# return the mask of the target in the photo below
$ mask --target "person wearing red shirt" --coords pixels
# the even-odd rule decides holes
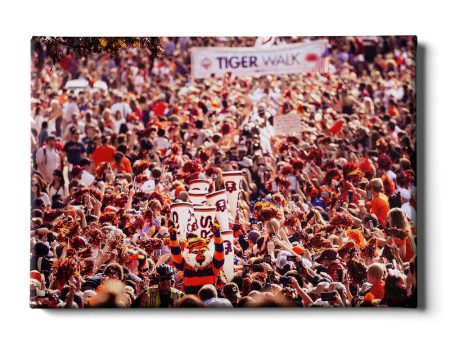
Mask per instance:
[[[93,153],[92,152],[91,158],[94,162],[96,168],[100,163],[105,162],[113,162],[114,158],[114,154],[116,153],[116,148],[113,146],[108,144],[108,139],[106,136],[102,136],[101,139],[101,145],[96,147]]]
[[[162,95],[158,99],[153,105],[152,110],[153,111],[155,116],[163,116],[167,107],[168,107],[167,103],[164,101],[165,97],[166,96]]]

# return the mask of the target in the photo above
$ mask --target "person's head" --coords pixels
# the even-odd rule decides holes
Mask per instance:
[[[88,159],[84,159],[80,160],[79,165],[84,169],[82,170],[90,171],[91,167],[91,163],[93,163]]]
[[[116,279],[122,281],[124,277],[124,274],[123,269],[121,265],[117,263],[111,263],[109,264],[108,264],[103,272],[103,274],[102,278],[105,279]]]
[[[391,121],[389,121],[387,125],[387,131],[390,133],[394,132],[395,130],[396,125],[395,122]]]
[[[82,174],[83,170],[84,169],[80,166],[79,165],[75,165],[72,169],[71,173],[72,179],[81,179]]]
[[[61,185],[65,185],[63,184],[65,183],[63,174],[61,170],[54,170],[53,175],[53,182],[57,182]]]
[[[407,296],[406,289],[406,276],[399,271],[400,270],[395,270],[389,269],[387,277],[385,282],[384,295],[384,300],[387,306],[391,307],[396,306],[403,306]]]
[[[31,182],[31,190],[35,197],[36,196],[40,196],[42,192],[42,190],[41,186],[36,179]]]
[[[201,303],[200,299],[193,295],[186,295],[179,299],[176,305],[176,307],[181,308],[200,308],[204,307],[202,301]]]
[[[151,175],[155,180],[159,180],[161,176],[162,172],[160,168],[154,168],[153,170],[152,168]]]
[[[49,253],[50,250],[48,246],[45,244],[41,242],[39,242],[35,244],[34,249],[34,254],[38,257],[46,257]]]
[[[138,271],[139,263],[139,256],[140,256],[138,252],[134,250],[129,250],[127,253],[126,263],[126,267],[132,272],[135,273]]]
[[[56,99],[52,99],[50,103],[50,105],[52,110],[58,109],[58,108],[60,105],[58,100]]]
[[[149,202],[148,206],[152,211],[155,215],[159,215],[161,213],[162,207],[161,202],[159,200],[153,199]]]
[[[157,136],[160,137],[164,137],[165,135],[165,130],[163,129],[159,129],[157,132]]]
[[[386,271],[386,270],[383,264],[378,263],[374,263],[368,267],[367,275],[368,279],[369,282],[373,284],[380,282],[384,279]]]
[[[49,148],[54,148],[56,143],[56,139],[55,136],[51,135],[49,135],[46,140],[47,146],[51,147]]]
[[[34,199],[34,207],[41,210],[45,210],[46,206],[43,198],[37,197],[39,198]]]
[[[156,277],[158,281],[158,286],[159,290],[162,294],[166,294],[169,292],[173,282],[174,282],[174,273],[173,268],[166,264],[161,264],[156,267]]]
[[[108,137],[104,135],[102,135],[100,141],[101,139],[101,144],[105,146],[107,145],[109,141],[109,137]]]
[[[213,242],[207,239],[199,237],[193,237],[188,239],[187,243],[182,253],[184,259],[186,264],[195,269],[203,269],[207,267],[213,260],[214,249],[212,251],[212,246]]]
[[[377,194],[382,193],[384,188],[382,179],[380,178],[375,178],[370,181],[369,186],[372,191]]]
[[[228,299],[231,303],[236,304],[240,297],[241,297],[238,286],[236,283],[232,282],[226,284],[223,289],[223,293],[224,297]]]
[[[71,141],[76,142],[78,142],[80,135],[80,133],[78,129],[76,128],[71,128],[70,133],[71,137]]]
[[[337,259],[337,251],[333,249],[326,249],[322,251],[320,255],[315,261],[327,267],[329,266],[329,264]]]
[[[79,114],[75,112],[75,114],[74,112],[71,116],[71,119],[72,123],[76,124],[79,118]]]
[[[203,121],[199,120],[198,119],[195,123],[195,128],[198,129],[202,129],[203,127]]]
[[[124,156],[123,153],[122,153],[118,151],[114,154],[114,160],[115,162],[120,164]]]
[[[398,208],[394,208],[389,211],[388,215],[390,227],[394,227],[399,229],[403,229],[407,228],[408,223],[405,214],[402,209]]]
[[[218,294],[216,288],[211,284],[206,284],[208,285],[204,285],[199,291],[199,296],[202,302],[203,302],[209,299],[218,297]]]
[[[258,239],[261,235],[258,231],[254,230],[253,230],[249,232],[247,236],[249,243],[250,247],[251,246],[255,245]]]
[[[240,298],[238,302],[237,303],[236,307],[239,308],[245,308],[254,307],[256,306],[256,302],[253,298],[249,296],[245,296],[245,297]]]
[[[127,145],[122,143],[123,144],[119,144],[116,149],[118,149],[116,150],[122,153],[125,154],[128,152],[128,148]]]
[[[184,202],[187,202],[189,198],[188,192],[187,192],[184,190],[182,191],[178,194],[177,199]]]

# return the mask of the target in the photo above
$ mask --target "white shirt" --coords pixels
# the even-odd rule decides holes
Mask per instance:
[[[396,180],[396,175],[393,171],[389,170],[386,173],[386,174],[389,178],[395,182]]]
[[[204,306],[208,308],[232,308],[233,306],[231,302],[227,299],[225,298],[221,298],[216,297],[205,300],[203,303]]]
[[[54,170],[58,169],[60,165],[60,156],[56,148],[51,148],[46,145],[46,146],[39,148],[36,154],[36,163],[38,164],[38,168],[41,172],[45,180],[49,183],[52,179]],[[44,151],[45,148],[45,153]]]
[[[405,202],[401,207],[401,210],[404,212],[407,217],[411,219],[411,221],[415,226],[416,224],[416,210],[411,206],[409,202]]]
[[[157,150],[167,149],[170,148],[170,144],[166,137],[157,137],[155,141],[156,141],[156,146]]]
[[[123,102],[117,102],[113,104],[110,109],[112,114],[115,115],[117,111],[123,112],[122,113],[122,115],[125,119],[128,115],[128,114],[132,112],[131,108],[127,103]]]
[[[40,133],[42,125],[42,122],[46,120],[43,116],[39,115],[34,118],[34,120],[35,126],[34,126],[38,134]]]
[[[143,184],[140,189],[144,192],[146,193],[150,193],[154,191],[155,189],[155,181],[152,179],[150,179]]]
[[[81,178],[80,183],[87,185],[85,186],[90,186],[93,182],[95,179],[95,177],[87,171],[83,169]]]
[[[79,113],[79,109],[77,103],[75,102],[66,102],[63,106],[64,115],[64,119],[66,122],[70,122],[72,117],[73,113]]]
[[[124,119],[120,119],[122,120],[115,120],[113,121],[114,127],[116,133],[119,133],[120,127],[123,123],[126,123],[126,120]]]
[[[64,199],[68,196],[68,192],[66,188],[67,187],[61,186],[60,185],[59,189],[54,188],[56,187],[50,186],[48,190],[48,194],[51,200],[55,194],[61,195],[62,199]]]

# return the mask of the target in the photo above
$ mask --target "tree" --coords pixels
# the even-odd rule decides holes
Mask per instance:
[[[120,50],[124,48],[137,47],[149,49],[150,53],[151,63],[164,52],[161,42],[161,38],[157,37],[33,37],[31,41],[31,49],[32,53],[45,51],[46,56],[50,58],[55,64],[62,60],[68,52],[76,53],[79,57],[83,57],[98,53],[106,52],[112,55],[117,55]]]

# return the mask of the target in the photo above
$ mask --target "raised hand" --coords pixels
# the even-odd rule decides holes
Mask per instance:
[[[220,235],[220,225],[216,223],[213,223],[210,227],[210,229],[216,237],[219,237]]]

